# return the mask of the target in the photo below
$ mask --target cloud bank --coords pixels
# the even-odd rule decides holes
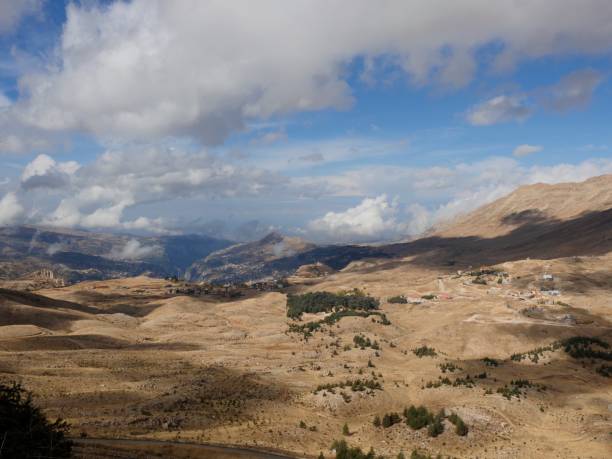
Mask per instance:
[[[493,42],[501,45],[490,66],[492,70],[511,69],[518,61],[568,53],[581,54],[607,53],[612,48],[612,4],[605,0],[583,0],[578,9],[574,0],[546,0],[534,2],[493,2],[486,0],[435,2],[420,0],[382,0],[326,1],[296,0],[289,5],[283,0],[261,0],[255,9],[250,1],[219,2],[210,0],[136,0],[100,6],[88,2],[68,4],[66,22],[57,50],[36,71],[30,70],[19,79],[20,97],[9,109],[10,116],[4,120],[48,132],[83,131],[108,139],[145,139],[187,135],[208,144],[217,144],[252,120],[260,120],[295,112],[348,108],[354,100],[346,78],[346,68],[357,59],[364,59],[367,80],[375,83],[381,68],[395,67],[415,85],[431,84],[454,88],[470,83],[478,67],[476,52]],[[530,110],[519,97],[498,96],[473,109],[468,119],[474,124],[483,125],[528,117]],[[586,101],[589,90],[597,84],[596,74],[575,74],[550,93],[550,105],[560,110]],[[0,3],[6,28],[13,26],[16,17],[38,2],[4,2]]]

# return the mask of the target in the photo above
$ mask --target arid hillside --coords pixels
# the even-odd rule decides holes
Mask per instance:
[[[283,247],[297,252],[288,257],[272,248],[286,239],[276,234],[263,243],[231,248],[211,258],[228,257],[223,267],[249,262],[244,253],[255,253],[251,267],[288,269],[300,260],[328,262],[295,269],[285,285],[267,287],[235,286],[234,294],[185,288],[184,283],[143,276],[90,282],[32,292],[0,289],[0,381],[19,381],[36,394],[36,400],[50,417],[63,416],[73,425],[73,435],[85,438],[77,447],[77,458],[134,457],[147,451],[153,457],[163,457],[163,451],[176,457],[199,457],[205,452],[181,442],[249,448],[280,453],[295,457],[335,457],[331,444],[336,440],[395,459],[400,452],[463,458],[528,459],[580,457],[602,459],[610,457],[612,436],[612,364],[612,254],[610,250],[611,209],[607,207],[609,177],[574,185],[527,187],[476,212],[488,219],[480,235],[473,215],[465,217],[457,234],[440,233],[411,243],[377,247]],[[518,214],[531,221],[504,223],[508,215]],[[224,450],[226,457],[248,457],[249,452]],[[588,202],[576,196],[596,189]],[[576,204],[564,211],[563,202]]]
[[[552,185],[538,184],[521,187],[506,196],[480,208],[473,212],[446,223],[434,231],[433,235],[441,237],[458,237],[475,236],[490,238],[506,235],[526,225],[536,228],[539,224],[544,228],[547,223],[575,220],[582,216],[604,212],[612,208],[612,175],[604,175],[577,183],[565,183]]]

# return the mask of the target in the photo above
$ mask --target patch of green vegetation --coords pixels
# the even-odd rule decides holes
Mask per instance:
[[[596,372],[602,376],[607,377],[612,377],[612,366],[603,364],[601,366],[596,369]]]
[[[392,426],[401,422],[402,420],[401,416],[397,413],[395,412],[391,412],[393,413],[388,413],[383,416],[382,421],[382,425],[384,428],[388,428]]]
[[[403,295],[397,295],[399,296],[395,296],[388,298],[387,302],[393,304],[407,304],[408,302],[407,298]]]
[[[497,275],[501,273],[499,270],[491,268],[484,268],[479,270],[466,273],[466,274],[470,276],[475,277],[486,275]]]
[[[446,385],[455,387],[464,386],[468,388],[472,388],[475,387],[475,382],[473,378],[468,374],[465,378],[459,377],[451,381],[448,377],[441,378],[441,375],[437,381],[430,381],[426,383],[425,388],[438,388],[442,386],[442,385]],[[476,378],[482,379],[486,378],[486,373],[482,373],[484,374],[476,375]]]
[[[412,404],[410,407],[405,409],[403,414],[406,420],[407,425],[414,430],[420,430],[428,425],[433,422],[434,415],[425,407],[423,406],[416,407]]]
[[[327,312],[344,309],[347,310],[373,310],[378,309],[380,304],[378,300],[369,296],[358,290],[346,292],[341,292],[336,294],[328,292],[310,292],[299,295],[288,295],[287,300],[287,316],[294,319],[300,318],[303,313],[312,313]]]
[[[518,400],[522,396],[526,396],[526,390],[533,388],[540,392],[544,391],[548,388],[545,385],[536,383],[532,383],[531,381],[524,379],[512,380],[509,385],[505,385],[497,389],[497,393],[499,393],[509,400],[512,400],[512,397],[516,397]]]
[[[428,294],[421,296],[421,299],[430,300],[438,299],[437,298],[437,296],[432,294]]]
[[[419,453],[418,450],[413,450],[411,454],[410,459],[434,459],[432,456],[424,453]],[[438,455],[436,459],[440,458],[442,457]]]
[[[545,352],[552,352],[560,348],[562,344],[558,341],[556,341],[547,346],[539,347],[535,349],[522,353],[511,354],[511,360],[519,362],[525,359],[529,359],[532,363],[538,363],[541,357],[543,357]]]
[[[499,366],[499,362],[495,359],[494,359],[486,357],[482,359],[482,360],[485,365],[491,367],[497,367]]]
[[[461,368],[454,364],[449,362],[450,363],[441,363],[439,366],[443,374],[444,373],[448,372],[452,373],[456,371],[460,371],[462,369]]]
[[[367,347],[369,347],[373,349],[378,350],[381,348],[376,340],[372,342],[370,339],[362,335],[355,335],[353,339],[355,346],[364,349]]]
[[[434,418],[432,423],[428,427],[428,436],[432,437],[436,437],[444,432],[444,425],[442,422],[444,419],[444,410],[441,410]]]
[[[433,357],[437,356],[437,353],[435,349],[425,345],[418,348],[416,348],[412,350],[415,355],[420,358],[427,357]]]
[[[580,336],[565,339],[562,343],[565,351],[572,357],[578,359],[587,358],[604,360],[608,361],[612,361],[612,352],[608,350],[610,346],[608,343],[598,338],[595,338]],[[599,347],[600,349],[593,348],[594,346]]]
[[[381,317],[381,322],[384,326],[390,324],[385,314],[377,311],[366,311],[344,310],[340,310],[332,313],[323,319],[322,320],[309,322],[303,324],[295,323],[289,323],[289,332],[298,333],[303,334],[305,338],[312,336],[313,332],[320,330],[323,325],[332,325],[345,317],[361,317],[365,318],[371,316],[377,316]]]
[[[534,363],[538,363],[541,357],[547,352],[552,352],[562,348],[567,354],[576,359],[596,359],[610,361],[612,360],[612,353],[610,350],[610,345],[606,342],[598,338],[587,337],[583,336],[576,336],[563,340],[554,342],[546,346],[540,347],[524,353],[518,353],[511,356],[511,360],[519,362],[527,358]]]
[[[455,433],[460,436],[466,436],[469,430],[467,426],[463,420],[455,413],[451,413],[447,418],[455,427]]]
[[[331,449],[335,450],[335,459],[385,459],[381,456],[376,456],[372,448],[368,453],[364,453],[359,447],[350,447],[345,440],[337,440],[332,443]]]
[[[335,389],[338,388],[344,389],[346,387],[350,388],[354,392],[371,391],[378,390],[382,390],[382,385],[377,381],[373,379],[357,379],[355,380],[349,380],[332,383],[318,385],[314,392],[316,394],[321,391],[331,392],[335,394]]]

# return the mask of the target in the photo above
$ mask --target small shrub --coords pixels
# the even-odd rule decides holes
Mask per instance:
[[[368,453],[364,453],[359,447],[349,447],[345,440],[337,440],[332,443],[331,448],[334,449],[336,453],[335,458],[338,459],[376,459],[375,452],[371,449]]]
[[[497,360],[490,358],[486,357],[482,359],[482,360],[486,366],[493,367],[497,367],[499,366],[499,362]]]
[[[602,364],[601,366],[596,369],[596,372],[602,376],[607,377],[612,377],[612,366]]]
[[[455,433],[460,436],[464,436],[467,435],[469,429],[462,419],[455,413],[452,413],[452,414],[448,416],[448,420],[455,426]]]
[[[388,298],[388,303],[395,304],[407,304],[408,302],[407,298],[403,295],[399,295],[397,296],[396,296]]]
[[[410,407],[404,410],[404,416],[406,420],[407,425],[414,430],[418,430],[428,425],[433,421],[433,415],[428,411],[426,407],[422,406],[416,407],[412,404]]]
[[[416,356],[420,358],[427,357],[433,357],[437,356],[437,353],[434,348],[431,348],[425,345],[418,348],[414,349],[413,348],[413,352]]]
[[[442,418],[438,416],[436,416],[433,421],[428,427],[428,431],[427,429],[428,436],[432,437],[436,437],[442,433],[444,432],[444,426],[442,422]]]
[[[462,369],[456,365],[452,363],[443,363],[439,365],[439,366],[442,372],[442,373],[459,371]]]
[[[432,456],[425,454],[420,453],[416,450],[413,450],[411,454],[410,459],[433,459]]]
[[[384,415],[382,421],[382,426],[386,428],[390,427],[395,424],[401,422],[401,418],[399,414],[394,412],[393,413],[389,413]]]

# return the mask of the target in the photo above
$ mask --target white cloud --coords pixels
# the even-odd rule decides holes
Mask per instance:
[[[169,136],[193,136],[207,143],[219,143],[229,134],[243,128],[248,122],[310,110],[347,108],[353,101],[344,70],[357,57],[363,57],[368,64],[368,81],[376,81],[379,67],[400,69],[416,84],[439,84],[458,88],[472,80],[477,67],[475,53],[489,43],[501,43],[504,51],[497,58],[508,66],[520,60],[552,55],[608,52],[612,46],[612,3],[599,0],[583,0],[577,11],[575,0],[549,0],[534,2],[492,2],[488,0],[434,2],[422,0],[350,1],[309,1],[261,0],[255,9],[249,1],[222,2],[199,0],[172,2],[160,0],[136,0],[95,7],[95,2],[70,3],[60,44],[42,70],[29,72],[20,78],[21,99],[10,109],[12,116],[27,124],[44,130],[85,131],[107,138],[138,139]],[[511,96],[502,96],[483,114],[474,113],[475,125],[527,117],[529,110]],[[10,9],[13,2],[5,0],[1,4]]]
[[[493,158],[479,162],[459,164],[451,167],[432,167],[424,168],[372,166],[352,170],[339,175],[304,179],[299,185],[303,187],[323,190],[328,196],[359,197],[387,192],[399,197],[391,206],[385,198],[365,199],[360,205],[345,212],[331,212],[311,223],[308,228],[318,239],[335,241],[342,237],[343,232],[347,234],[346,240],[377,240],[419,234],[435,224],[474,210],[511,192],[519,186],[537,183],[579,182],[598,175],[612,173],[612,159],[590,159],[577,164],[562,164],[551,166],[522,166],[518,161],[508,158]],[[368,211],[376,214],[377,208],[381,213],[373,218],[370,230],[354,230],[361,222],[360,215],[366,216]],[[410,204],[402,209],[399,203]]]
[[[24,209],[20,203],[15,193],[6,193],[0,201],[0,226],[7,226],[12,225],[18,223],[21,218],[24,214]]]
[[[125,245],[120,248],[113,248],[108,257],[113,259],[124,260],[140,260],[160,255],[163,250],[160,246],[154,245],[143,245],[136,239],[130,239]]]
[[[532,114],[532,109],[527,103],[525,96],[513,96],[501,95],[490,99],[475,106],[470,109],[467,115],[467,119],[472,125],[481,126],[486,126],[505,122],[518,121],[522,121],[528,118]]]
[[[540,152],[544,149],[543,148],[542,146],[531,145],[527,144],[523,144],[518,146],[513,150],[513,155],[517,157],[521,157]]]
[[[399,208],[396,200],[389,201],[387,196],[383,194],[375,198],[366,198],[359,204],[342,212],[328,212],[324,216],[309,223],[308,228],[314,237],[331,241],[370,241],[387,239],[405,235],[406,225],[397,222]]]
[[[80,165],[74,161],[59,163],[49,156],[44,154],[39,155],[25,167],[21,176],[21,185],[23,189],[44,188],[63,188],[67,185],[71,177],[79,169]]]
[[[45,224],[64,227],[108,228],[153,231],[157,232],[164,231],[164,220],[160,218],[151,219],[141,215],[132,220],[125,219],[125,212],[134,206],[156,202],[173,201],[194,197],[215,199],[220,198],[252,197],[269,194],[285,184],[289,180],[277,174],[254,167],[241,167],[229,164],[205,152],[196,153],[148,148],[135,154],[129,151],[109,151],[103,154],[92,164],[81,166],[73,162],[59,163],[45,155],[40,155],[25,167],[21,179],[21,188],[31,193],[43,193],[42,188],[52,188],[61,196],[61,200],[52,211],[46,212],[41,221]]]
[[[0,0],[0,34],[9,32],[15,29],[23,17],[33,14],[39,11],[42,4],[42,0]]]

